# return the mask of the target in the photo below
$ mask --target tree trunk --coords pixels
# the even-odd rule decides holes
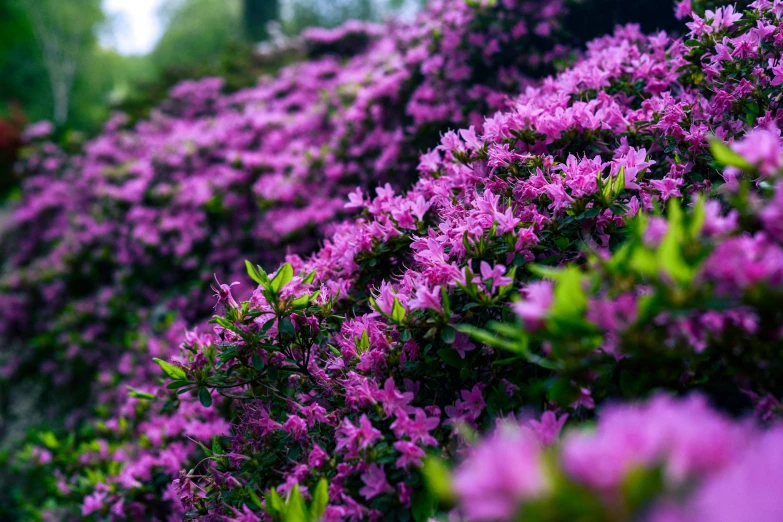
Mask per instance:
[[[59,126],[64,124],[68,120],[69,106],[69,87],[65,81],[53,81],[54,120],[55,123]]]
[[[244,10],[243,14],[244,18],[245,37],[252,42],[257,42],[262,41],[268,38],[267,24],[279,18],[279,0],[244,0]]]

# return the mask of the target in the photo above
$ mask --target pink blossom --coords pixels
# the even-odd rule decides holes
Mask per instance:
[[[512,308],[517,315],[524,320],[527,327],[534,330],[539,328],[543,325],[543,321],[547,315],[554,298],[552,283],[548,281],[539,281],[528,285],[524,290],[525,299],[513,304]]]
[[[547,446],[556,442],[564,425],[570,415],[564,414],[558,417],[554,412],[547,411],[542,414],[541,421],[533,420],[527,422],[541,444]]]
[[[416,297],[408,301],[408,306],[411,310],[420,309],[430,309],[439,313],[443,313],[443,309],[441,299],[441,287],[437,285],[431,290],[423,286],[418,288],[416,295]]]
[[[401,455],[396,462],[396,466],[399,468],[405,468],[412,464],[417,467],[421,467],[421,461],[426,455],[423,449],[419,448],[415,443],[408,441],[396,441],[393,446]]]
[[[510,426],[503,426],[487,440],[483,442],[473,451],[468,460],[457,469],[454,478],[454,488],[461,501],[461,510],[467,520],[510,520],[524,500],[534,498],[546,492],[550,485],[541,464],[539,444],[521,430]]]
[[[387,481],[383,467],[377,464],[371,464],[360,478],[364,484],[360,491],[361,495],[368,500],[382,494],[393,492],[394,490]]]

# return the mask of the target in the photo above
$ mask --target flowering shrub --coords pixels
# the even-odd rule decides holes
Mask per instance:
[[[297,156],[290,141],[312,126],[305,123],[257,158],[281,163],[259,178],[236,180],[238,198],[249,184],[269,205],[255,228],[231,227],[195,261],[229,265],[256,240],[281,241],[287,233],[283,209],[323,210],[325,241],[313,254],[291,253],[275,271],[263,255],[249,255],[242,277],[226,269],[212,285],[216,304],[211,326],[187,333],[177,353],[152,335],[174,338],[181,324],[171,317],[146,322],[114,368],[103,370],[106,382],[131,385],[129,395],[106,392],[100,399],[111,421],[92,425],[83,446],[42,433],[14,463],[28,473],[50,477],[40,518],[235,520],[426,520],[434,516],[501,521],[519,516],[544,520],[734,520],[736,506],[754,502],[754,520],[778,520],[783,503],[756,483],[780,462],[780,429],[764,432],[758,423],[773,423],[781,414],[781,324],[783,165],[779,95],[783,12],[777,2],[758,0],[742,10],[733,5],[676,4],[688,35],[644,34],[632,24],[593,41],[569,67],[538,82],[514,80],[519,92],[505,106],[489,99],[483,122],[465,110],[482,98],[453,98],[461,114],[418,119],[416,93],[405,99],[412,122],[396,122],[401,112],[377,115],[374,103],[385,88],[377,77],[354,96],[345,114],[358,107],[367,129],[382,129],[367,143],[353,116],[335,116],[320,153]],[[222,102],[202,85],[183,84],[174,95],[184,103],[187,133],[213,131],[220,117],[199,119]],[[406,191],[384,182],[392,163],[402,171],[432,122],[447,120],[464,126],[447,132],[416,163],[418,178]],[[692,397],[609,407],[591,432],[577,425],[594,422],[596,406],[606,401],[643,399],[661,389]],[[491,32],[514,9],[513,1],[465,8]],[[200,302],[171,293],[186,320],[204,313]],[[728,413],[757,412],[757,422],[731,420],[707,407],[707,400]],[[473,446],[477,434],[514,415],[528,418],[500,426],[490,438]],[[357,218],[334,222],[338,201]],[[156,260],[178,243],[159,237]],[[535,14],[546,23],[557,10],[547,4]],[[374,175],[380,186],[368,194],[363,173]],[[491,48],[485,39],[466,37],[475,50]],[[321,107],[319,99],[300,102],[303,113]],[[437,23],[464,27],[446,11]],[[528,31],[510,23],[512,43]],[[232,211],[218,214],[230,224],[242,214]],[[141,230],[154,235],[161,231],[154,220]],[[538,24],[533,30],[541,39],[550,26]],[[390,135],[381,120],[400,123]],[[438,25],[425,16],[426,34]],[[447,466],[458,461],[451,484]],[[167,199],[162,214],[177,208]],[[494,79],[520,74],[503,70]]]
[[[780,426],[765,433],[744,423],[737,423],[710,410],[701,396],[679,401],[660,395],[644,405],[610,407],[600,416],[595,430],[570,430],[559,443],[549,447],[541,438],[541,432],[528,425],[502,425],[492,437],[481,443],[459,467],[454,476],[453,489],[465,520],[567,520],[575,518],[594,521],[615,520],[686,521],[743,520],[774,521],[783,516],[783,508],[772,482],[780,474],[782,433]]]
[[[343,200],[353,186],[388,179],[397,185],[406,184],[419,148],[435,144],[441,130],[479,119],[479,114],[502,107],[508,94],[516,91],[544,63],[561,6],[558,0],[533,0],[518,6],[512,1],[493,7],[461,2],[454,6],[436,2],[412,25],[389,24],[381,38],[376,27],[351,24],[342,29],[307,33],[306,40],[324,56],[286,68],[273,78],[262,78],[257,87],[226,96],[221,94],[221,79],[181,83],[154,117],[126,130],[121,116],[109,122],[104,132],[87,144],[83,154],[69,155],[48,143],[27,158],[25,196],[16,209],[2,246],[0,333],[12,347],[18,340],[34,350],[9,350],[3,371],[7,376],[50,375],[57,384],[76,383],[91,368],[113,369],[129,332],[156,322],[171,309],[191,321],[206,315],[211,307],[203,285],[215,272],[231,277],[243,271],[242,258],[248,256],[266,264],[280,261],[286,252],[310,252],[327,225],[343,212]],[[346,58],[327,52],[330,46],[342,49],[363,34],[368,43],[364,51]]]

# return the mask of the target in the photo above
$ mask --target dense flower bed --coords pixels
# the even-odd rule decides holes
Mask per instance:
[[[515,92],[526,81],[524,72],[535,72],[552,46],[544,37],[556,28],[559,1],[531,1],[519,8],[513,2],[492,8],[464,3],[449,7],[437,2],[413,25],[389,24],[381,38],[377,27],[352,24],[334,31],[307,33],[306,39],[314,49],[352,42],[364,33],[365,50],[347,58],[321,50],[322,57],[287,68],[273,78],[263,78],[257,87],[228,96],[220,95],[221,79],[182,83],[153,118],[127,130],[119,116],[78,155],[69,155],[48,143],[27,157],[25,197],[14,211],[13,224],[4,236],[0,333],[11,346],[19,339],[36,350],[10,350],[3,372],[8,376],[49,374],[57,383],[75,385],[89,368],[112,370],[128,344],[127,333],[159,322],[172,310],[192,320],[209,314],[208,281],[215,272],[227,277],[243,272],[244,255],[268,264],[280,261],[286,252],[310,252],[327,224],[343,212],[343,199],[354,186],[386,179],[399,186],[410,182],[418,148],[436,143],[441,130],[469,121],[480,121],[479,114],[502,106],[507,93]]]
[[[159,236],[162,221],[132,228],[155,239],[150,261],[127,252],[136,271],[118,276],[117,287],[126,293],[124,277],[193,255],[195,273],[207,266],[225,266],[213,288],[217,304],[212,322],[178,339],[185,323],[163,317],[142,323],[127,342],[137,348],[103,360],[106,384],[129,384],[128,395],[103,390],[98,396],[107,422],[86,424],[85,431],[68,439],[44,432],[13,462],[30,476],[49,477],[35,516],[57,519],[286,520],[426,520],[433,516],[472,520],[738,520],[777,521],[783,513],[783,502],[774,492],[783,447],[779,428],[764,428],[780,417],[783,316],[783,147],[780,102],[783,3],[761,0],[743,7],[692,4],[687,0],[676,5],[686,36],[644,35],[636,25],[623,26],[591,43],[569,67],[541,81],[523,80],[522,69],[482,68],[497,49],[529,46],[524,34],[548,37],[559,4],[472,3],[442,12],[437,5],[418,25],[399,31],[432,37],[447,58],[419,56],[417,89],[405,91],[405,112],[375,104],[389,86],[372,77],[339,117],[315,87],[296,102],[298,113],[322,112],[323,135],[306,140],[313,121],[304,117],[269,147],[250,139],[239,154],[258,158],[260,179],[204,174],[209,183],[231,179],[253,218],[220,200],[216,217],[200,218],[219,231],[184,243]],[[225,101],[205,84],[178,87],[189,148],[214,147],[232,163],[231,147],[215,137],[224,108],[261,95],[252,90]],[[204,314],[198,298],[185,299],[159,272],[144,279],[139,293],[152,305],[167,288],[185,320]],[[423,143],[432,123],[459,126],[418,158],[416,183],[402,191],[391,184]],[[242,278],[228,268],[258,241],[301,246],[278,267],[262,254],[249,255]],[[323,246],[307,255],[308,242],[290,243],[287,219],[327,233]],[[344,96],[344,79],[364,56],[342,66],[328,58],[335,96]],[[496,81],[519,90],[506,105],[475,86],[475,73],[501,93]],[[192,187],[173,193],[164,191],[157,212],[171,220],[177,196],[190,198],[202,192]],[[60,215],[62,229],[25,229],[29,235],[82,230],[69,221],[77,212]],[[449,53],[448,24],[473,53]],[[316,60],[285,72],[278,81],[303,81],[294,71],[325,66]],[[46,207],[53,201],[33,192],[21,210]],[[150,123],[111,139],[133,141]],[[464,31],[468,19],[484,28],[483,38]],[[358,217],[338,224],[338,203]],[[260,219],[248,188],[267,203]],[[466,78],[450,76],[465,63],[475,64]],[[62,158],[86,172],[87,157]],[[519,25],[511,12],[540,18]],[[405,57],[412,40],[393,40]],[[265,106],[289,103],[270,92]],[[268,119],[269,113],[246,111],[242,117]],[[505,63],[531,65],[527,54]],[[134,192],[126,186],[113,192],[115,199]],[[204,214],[213,213],[211,200],[200,200]],[[427,99],[427,118],[415,110]],[[35,241],[26,256],[41,255]],[[92,194],[88,181],[77,192]]]

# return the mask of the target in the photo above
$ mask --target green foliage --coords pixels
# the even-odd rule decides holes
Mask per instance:
[[[266,510],[275,522],[316,522],[322,518],[329,500],[328,489],[328,482],[322,478],[318,483],[312,496],[312,501],[308,504],[303,498],[298,484],[293,487],[287,498],[283,500],[275,489],[270,490],[266,496]]]
[[[224,49],[231,43],[241,38],[241,5],[239,0],[169,0],[161,7],[161,15],[167,28],[149,58],[158,71],[174,66],[186,69],[207,66],[216,66]]]

